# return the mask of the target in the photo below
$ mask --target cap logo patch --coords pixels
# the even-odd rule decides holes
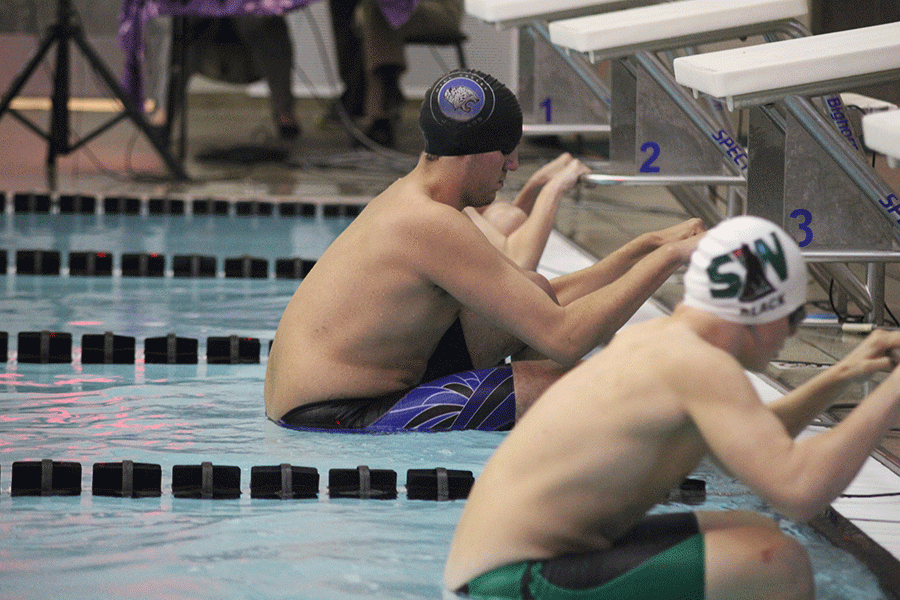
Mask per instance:
[[[753,302],[776,291],[774,287],[766,277],[764,265],[769,264],[782,282],[788,278],[786,257],[777,237],[773,232],[770,243],[763,239],[756,240],[752,248],[745,244],[738,249],[712,259],[707,271],[708,275],[715,286],[711,290],[712,298],[737,298],[742,302]],[[744,280],[736,273],[724,267],[737,260],[744,268],[745,274]]]
[[[452,120],[460,122],[470,121],[478,116],[485,106],[485,90],[477,83],[471,79],[463,77],[457,77],[446,82],[440,89],[438,93],[438,105],[443,115]]]

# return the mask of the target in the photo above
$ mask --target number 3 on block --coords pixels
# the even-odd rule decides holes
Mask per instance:
[[[810,226],[812,219],[810,211],[803,209],[796,209],[789,214],[791,218],[800,220],[796,227],[805,234],[804,239],[797,244],[802,248],[808,246],[813,240],[813,232]]]

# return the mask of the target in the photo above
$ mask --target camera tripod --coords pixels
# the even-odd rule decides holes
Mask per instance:
[[[183,180],[189,179],[180,162],[175,159],[160,136],[150,125],[143,114],[124,90],[100,57],[89,44],[83,29],[76,19],[71,0],[57,0],[57,22],[49,28],[36,53],[14,79],[0,101],[0,119],[8,111],[29,129],[48,142],[47,171],[51,187],[55,187],[57,156],[68,155],[127,117],[148,139],[174,177]],[[92,68],[122,105],[124,110],[110,120],[79,140],[71,141],[69,112],[71,59],[69,49],[70,42],[74,42]],[[34,73],[55,43],[57,50],[51,102],[51,122],[49,134],[9,106]]]

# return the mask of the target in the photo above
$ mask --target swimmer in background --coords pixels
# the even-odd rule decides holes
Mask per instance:
[[[326,250],[290,300],[278,327],[268,360],[265,388],[266,415],[279,424],[297,429],[370,431],[449,430],[462,429],[507,430],[540,393],[591,350],[608,341],[666,279],[687,261],[704,227],[695,218],[661,231],[641,235],[589,268],[551,280],[519,266],[497,249],[463,211],[465,207],[482,208],[493,202],[509,171],[518,168],[517,146],[522,134],[522,115],[516,96],[493,77],[470,69],[445,74],[428,91],[419,116],[426,147],[416,167],[371,201]],[[583,167],[573,167],[555,184],[567,189],[574,185]]]
[[[813,572],[805,549],[766,516],[748,511],[705,511],[645,515],[708,455],[782,515],[804,522],[825,508],[845,489],[887,430],[900,419],[900,372],[891,356],[900,346],[900,332],[876,331],[832,367],[770,404],[763,405],[744,369],[758,371],[775,358],[804,315],[807,273],[802,254],[794,241],[776,225],[756,217],[737,217],[712,228],[699,244],[686,273],[684,299],[672,315],[623,329],[606,347],[561,378],[528,411],[496,449],[470,492],[450,549],[444,580],[446,587],[474,598],[511,599],[579,598],[706,599],[813,599]],[[892,371],[850,414],[830,431],[800,440],[793,439],[851,383],[865,381],[878,371]]]

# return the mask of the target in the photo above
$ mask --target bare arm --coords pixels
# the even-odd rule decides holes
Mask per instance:
[[[692,384],[687,403],[688,411],[713,455],[732,473],[778,510],[797,520],[807,520],[826,507],[845,489],[891,425],[900,417],[900,370],[895,369],[848,417],[831,430],[796,442],[779,417],[787,412],[792,419],[811,411],[818,401],[789,399],[781,402],[777,413],[761,403],[752,386],[735,362],[722,369],[721,360],[707,360],[707,370],[699,375],[703,385]],[[855,370],[856,377],[861,371],[840,367],[826,379],[806,389],[828,395]],[[805,405],[803,410],[784,410],[795,403]],[[900,335],[889,342],[895,347],[900,344]]]
[[[507,253],[515,262],[524,268],[531,270],[536,269],[553,227],[560,202],[564,195],[576,185],[580,177],[590,170],[579,161],[572,159],[560,170],[553,173],[538,193],[526,220],[516,230],[509,234],[507,244]]]
[[[781,398],[769,404],[769,408],[782,420],[790,435],[795,436],[819,414],[831,405],[835,399],[851,383],[864,381],[876,372],[891,370],[893,363],[888,353],[893,347],[893,336],[887,332],[876,330],[846,356],[824,372],[814,377]]]
[[[552,161],[544,165],[533,174],[516,196],[512,204],[527,215],[531,214],[541,190],[551,179],[568,166],[575,160],[569,153],[563,153]]]
[[[579,177],[590,171],[580,162],[566,153],[543,167],[531,177],[512,203],[499,199],[482,209],[467,208],[463,210],[485,234],[493,245],[510,257],[517,265],[529,270],[536,270],[553,227],[560,202],[563,196],[577,184]]]
[[[457,299],[462,305],[541,354],[563,365],[572,364],[598,345],[606,342],[659,286],[687,259],[696,243],[692,238],[658,248],[622,277],[605,287],[583,295],[563,308],[524,271],[495,249],[467,217],[456,211],[434,209],[420,212],[400,243],[425,277]],[[430,231],[441,232],[440,235],[422,235]]]
[[[626,280],[634,282],[647,281],[647,285],[654,286],[650,293],[656,290],[674,270],[686,263],[704,231],[702,223],[699,219],[690,219],[666,229],[643,234],[625,244],[615,251],[592,266],[577,272],[561,276],[551,281],[560,304],[566,305],[574,300],[592,292],[610,285],[631,274]],[[659,261],[660,250],[666,248],[674,251],[674,255],[681,258],[676,263],[666,264]],[[661,280],[646,281],[646,277],[648,267],[652,274],[660,267],[668,271]],[[645,301],[648,296],[642,290],[639,294]],[[630,273],[640,265],[637,275]]]

